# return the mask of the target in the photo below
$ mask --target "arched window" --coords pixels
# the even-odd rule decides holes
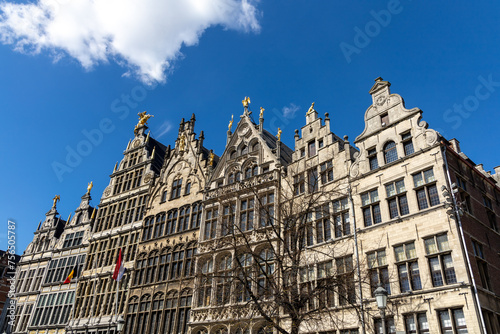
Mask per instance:
[[[178,178],[180,179],[175,179],[172,184],[171,197],[171,199],[179,198],[181,194],[182,182],[182,178]]]
[[[239,278],[237,281],[235,288],[236,302],[242,302],[249,301],[250,299],[251,283],[252,279],[251,278],[252,272],[251,268],[253,261],[251,253],[243,253],[238,256],[238,267],[239,265],[238,272]]]
[[[187,321],[189,321],[189,312],[191,307],[192,299],[192,291],[188,289],[184,290],[184,292],[183,290],[179,299],[178,321],[177,328],[177,333],[187,333]]]
[[[201,214],[201,204],[195,203],[192,208],[191,221],[190,227],[192,228],[196,228],[200,226]]]
[[[193,258],[196,253],[195,243],[192,243],[187,246],[185,253],[185,258],[184,275],[185,277],[192,276],[194,273],[194,267],[193,262],[194,264],[194,260]]]
[[[228,184],[233,184],[235,181],[235,175],[234,173],[230,173],[228,179]]]
[[[231,278],[232,260],[231,254],[228,254],[221,257],[218,264],[218,270],[217,275],[218,277],[216,283],[216,301],[217,305],[222,305],[230,303]]]
[[[247,167],[245,170],[245,179],[247,179],[251,177],[252,175],[252,169],[251,167]]]
[[[189,182],[186,184],[185,191],[185,195],[186,195],[190,194],[191,188],[191,182]]]
[[[257,142],[253,144],[252,147],[252,152],[257,151],[259,147],[259,143]]]
[[[171,254],[170,249],[163,249],[161,252],[159,259],[158,274],[158,280],[159,282],[164,281],[168,279],[169,267],[171,259]]]
[[[168,192],[169,191],[165,190],[162,195],[161,202],[165,202],[167,200],[167,196]]]
[[[387,164],[397,160],[398,158],[396,146],[395,142],[391,141],[384,145],[384,155],[385,163]]]
[[[198,306],[209,306],[211,302],[212,283],[213,265],[213,259],[207,259],[202,263],[201,270],[202,274],[200,278],[200,287],[198,295]]]
[[[142,295],[139,306],[139,310],[137,318],[138,319],[137,323],[138,323],[136,332],[134,333],[145,333],[147,330],[148,319],[148,315],[151,305],[151,296],[148,294],[143,296]]]
[[[176,232],[177,214],[178,214],[177,209],[173,209],[175,210],[170,210],[167,215],[166,229],[165,232],[166,235],[172,234]]]
[[[154,220],[154,217],[147,217],[144,222],[143,236],[142,241],[149,240],[152,236]]]
[[[253,176],[258,175],[258,166],[254,166],[252,169],[252,174],[255,175]]]
[[[160,331],[161,323],[160,324],[161,314],[162,313],[164,306],[164,294],[160,292],[154,295],[153,300],[152,308],[150,318],[150,331],[149,333],[155,334]]]
[[[178,296],[177,292],[173,291],[168,293],[165,305],[164,316],[164,322],[163,333],[175,333],[175,328],[177,316],[176,315],[177,308]]]
[[[178,232],[180,232],[189,229],[189,220],[191,207],[189,206],[184,206],[186,207],[182,207],[179,211],[178,226]]]
[[[179,245],[176,249],[175,247],[173,254],[172,252],[172,259],[171,268],[170,279],[175,279],[181,277],[182,273],[183,273],[184,253],[184,249],[182,249]]]
[[[217,329],[212,333],[219,334],[228,334],[228,331],[226,327],[222,327]]]
[[[274,254],[272,249],[266,248],[261,251],[259,255],[257,267],[258,276],[257,283],[258,285],[257,292],[259,296],[264,296],[268,297],[272,295],[272,286],[269,281],[273,274],[275,269],[274,260]]]
[[[230,154],[230,159],[232,159],[236,158],[236,151],[232,151]]]
[[[161,236],[163,236],[164,232],[165,225],[166,215],[165,213],[160,213],[162,214],[158,215],[157,214],[156,221],[154,232],[154,237],[157,238]]]
[[[125,329],[125,334],[132,334],[137,332],[133,329],[135,329],[136,325],[138,306],[139,305],[138,301],[138,297],[135,296],[129,299],[129,300]]]
[[[147,265],[147,260],[146,253],[140,253],[138,257],[134,280],[134,285],[142,285],[144,281],[144,278]]]
[[[149,256],[148,258],[146,274],[146,282],[144,283],[152,283],[156,281],[157,267],[159,261],[159,257],[157,252],[152,252]]]
[[[247,154],[248,152],[248,146],[244,145],[243,145],[241,149],[241,155]]]

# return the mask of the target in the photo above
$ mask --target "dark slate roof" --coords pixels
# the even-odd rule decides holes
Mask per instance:
[[[291,149],[286,145],[282,142],[281,141],[280,155],[279,159],[280,163],[284,166],[286,166],[292,162],[292,156],[293,150]],[[277,147],[276,143],[277,141],[277,137],[273,135],[268,131],[264,129],[263,130],[261,136],[270,149],[275,150],[276,150]]]
[[[154,160],[152,161],[151,168],[156,174],[159,174],[161,169],[163,165],[165,155],[167,148],[165,145],[154,139],[150,137],[146,145],[146,148],[151,155],[152,152],[154,147],[156,147]]]

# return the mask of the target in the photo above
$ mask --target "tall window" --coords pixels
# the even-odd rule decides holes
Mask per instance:
[[[189,229],[189,221],[191,208],[190,206],[187,206],[180,208],[179,212],[178,225],[178,232],[180,232]]]
[[[397,150],[395,142],[391,141],[384,145],[384,159],[386,164],[396,161],[398,159]]]
[[[465,319],[464,314],[462,308],[458,309],[449,309],[438,311],[439,320],[442,334],[466,334],[468,333]]]
[[[159,260],[159,257],[157,252],[153,252],[148,256],[146,275],[146,284],[155,282],[157,278],[157,268]]]
[[[333,173],[333,164],[331,160],[325,162],[320,165],[321,176],[321,180],[322,184],[324,184],[333,181],[334,176]]]
[[[156,216],[156,222],[154,228],[154,238],[159,238],[157,237],[163,236],[165,227],[166,214],[164,213],[162,213]]]
[[[403,147],[405,155],[406,156],[411,154],[414,153],[414,148],[412,140],[411,133],[409,132],[402,134],[402,139]]]
[[[405,244],[393,247],[395,254],[399,280],[400,289],[401,293],[417,290],[421,290],[422,288],[416,252],[414,242],[410,242]]]
[[[390,217],[391,219],[408,214],[409,214],[409,210],[405,187],[404,180],[400,180],[386,185],[387,201],[388,201]]]
[[[245,302],[250,300],[250,293],[252,286],[252,269],[253,259],[251,253],[244,253],[239,255],[237,259],[239,268],[238,269],[238,276],[236,280],[235,288],[236,302]]]
[[[78,231],[80,232],[71,233],[67,234],[64,241],[63,248],[78,246],[82,243],[83,237],[83,231]]]
[[[329,217],[329,207],[327,203],[320,209],[316,211],[316,239],[317,243],[321,243],[326,241],[331,240],[331,223]]]
[[[299,275],[300,291],[301,297],[304,301],[304,303],[307,302],[307,306],[310,310],[314,309],[314,298],[312,298],[313,294],[313,287],[315,276],[315,269],[313,265],[310,265],[306,267],[300,268]]]
[[[382,221],[379,202],[378,190],[374,188],[374,190],[361,194],[362,207],[365,226],[370,226],[374,224],[381,223]]]
[[[386,317],[384,326],[385,326],[387,334],[395,334],[396,332],[396,328],[394,323],[394,319],[391,317]],[[383,332],[382,324],[382,320],[380,319],[376,319],[374,320],[375,328],[375,334],[382,334]]]
[[[413,175],[413,179],[418,202],[418,205],[420,210],[428,208],[430,206],[434,206],[439,204],[439,198],[437,188],[435,183],[435,179],[432,168],[428,170],[424,171]]]
[[[218,210],[219,209],[215,208],[214,209],[210,209],[206,211],[205,229],[204,234],[204,239],[206,240],[215,238],[217,229]]]
[[[309,193],[313,193],[318,191],[318,173],[317,168],[313,168],[308,171],[308,191]]]
[[[201,210],[202,208],[200,203],[195,203],[192,208],[191,223],[191,228],[196,228],[200,226],[201,214]]]
[[[187,182],[187,183],[185,187],[185,192],[184,194],[186,195],[190,194],[191,188],[191,182]]]
[[[337,278],[338,283],[339,281],[339,290],[338,294],[339,300],[339,305],[346,305],[350,303],[354,303],[356,300],[354,281],[354,274],[352,254],[341,258],[336,258]]]
[[[488,269],[488,265],[485,258],[482,244],[474,240],[472,240],[473,250],[478,268],[480,278],[482,287],[489,290],[492,290],[492,288],[489,274]]]
[[[209,306],[211,302],[212,285],[213,265],[213,259],[208,259],[203,262],[201,269],[202,274],[200,280],[200,287],[198,293],[198,306],[202,307],[203,306]]]
[[[319,308],[328,307],[334,307],[334,293],[332,288],[335,284],[333,276],[333,261],[330,260],[325,262],[319,263],[317,267],[317,287],[319,291],[318,298],[318,304]]]
[[[181,194],[182,184],[182,178],[180,178],[175,180],[174,180],[172,184],[171,197],[171,199],[179,198]]]
[[[373,252],[367,253],[368,265],[370,277],[370,281],[372,297],[375,290],[381,283],[389,294],[391,293],[389,278],[388,267],[386,258],[386,254],[385,250],[379,250]]]
[[[236,210],[236,206],[235,202],[230,204],[224,205],[223,210],[222,223],[221,228],[221,232],[222,236],[225,236],[232,233],[235,219]]]
[[[494,213],[492,204],[491,200],[488,197],[484,196],[483,197],[483,201],[490,226],[492,229],[498,232],[498,226],[497,224],[495,212]]]
[[[152,238],[153,234],[154,222],[154,217],[149,217],[145,219],[144,224],[142,239],[142,241],[148,240],[148,239]]]
[[[335,231],[335,237],[338,238],[344,236],[351,235],[351,229],[349,213],[349,207],[347,198],[348,197],[333,201],[333,207]]]
[[[216,292],[216,299],[217,305],[222,305],[226,304],[230,302],[231,286],[231,279],[232,259],[231,255],[227,254],[222,256],[219,261],[217,271]]]
[[[295,176],[294,177],[294,181],[293,183],[294,187],[294,191],[295,195],[299,195],[305,192],[305,184],[304,175],[305,174],[301,173]]]
[[[243,231],[253,230],[254,212],[254,199],[252,198],[249,198],[241,200],[240,205],[240,230]]]
[[[270,297],[272,294],[272,290],[273,288],[269,282],[269,278],[273,276],[275,270],[274,259],[274,254],[272,250],[268,248],[261,251],[257,260],[257,271],[258,275],[257,280],[257,292],[258,296]]]
[[[177,221],[178,211],[177,209],[173,209],[168,212],[167,217],[165,234],[167,235],[174,234],[176,231]]]
[[[160,323],[161,315],[162,311],[164,307],[164,294],[160,292],[154,295],[150,317],[150,329],[149,333],[152,334],[158,333],[160,332],[161,322]]]
[[[429,333],[429,326],[425,312],[421,313],[416,313],[404,315],[406,333],[411,334],[422,334]]]
[[[259,227],[261,227],[270,226],[274,224],[274,218],[275,214],[274,209],[274,193],[268,193],[266,194],[261,196],[260,199],[260,204],[259,202],[260,210],[259,212],[260,216]]]
[[[441,286],[445,284],[452,284],[457,282],[457,280],[452,259],[451,252],[446,234],[444,234],[425,239],[424,240],[425,247],[431,271],[433,286]]]
[[[308,143],[308,156],[311,157],[315,155],[316,155],[316,145],[314,140]]]
[[[377,157],[377,152],[375,148],[373,148],[368,150],[368,157],[370,169],[371,170],[377,169],[379,167]]]

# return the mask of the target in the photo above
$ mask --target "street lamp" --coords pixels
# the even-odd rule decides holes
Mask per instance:
[[[122,330],[124,326],[125,322],[125,321],[122,315],[120,315],[117,321],[117,332],[120,333],[121,333]]]
[[[378,308],[379,308],[381,316],[382,328],[382,332],[383,334],[387,334],[386,330],[385,319],[385,311],[387,304],[387,299],[388,293],[386,289],[380,284],[374,292]]]

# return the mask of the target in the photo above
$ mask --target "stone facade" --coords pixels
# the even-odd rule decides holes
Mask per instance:
[[[67,321],[51,328],[51,332],[98,333],[115,333],[120,315],[125,319],[124,333],[271,333],[279,328],[290,333],[381,333],[384,325],[389,333],[500,333],[500,301],[499,219],[500,213],[499,167],[494,175],[472,162],[461,150],[457,139],[447,140],[422,120],[422,111],[417,108],[407,109],[401,96],[390,93],[390,83],[378,77],[369,92],[373,100],[364,115],[365,129],[351,144],[346,135],[342,138],[331,131],[329,113],[320,118],[313,104],[306,114],[304,126],[295,132],[293,150],[281,142],[281,131],[275,136],[265,130],[263,109],[255,123],[247,99],[234,131],[230,122],[225,149],[220,158],[203,146],[203,131],[196,139],[194,114],[189,121],[181,121],[175,147],[165,146],[147,135],[145,122],[139,123],[103,195],[95,221],[85,218],[92,230],[77,254],[87,253],[83,272],[76,283],[56,287],[45,279],[50,262],[73,253],[58,251],[64,233],[72,233],[77,214],[69,224],[57,218],[54,205],[21,260],[18,274],[24,284],[19,284],[17,333],[44,329],[36,325],[35,303],[41,298],[76,288],[75,307]],[[127,272],[118,284],[111,278],[119,248],[123,251]],[[389,293],[383,324],[373,292],[381,286]]]

